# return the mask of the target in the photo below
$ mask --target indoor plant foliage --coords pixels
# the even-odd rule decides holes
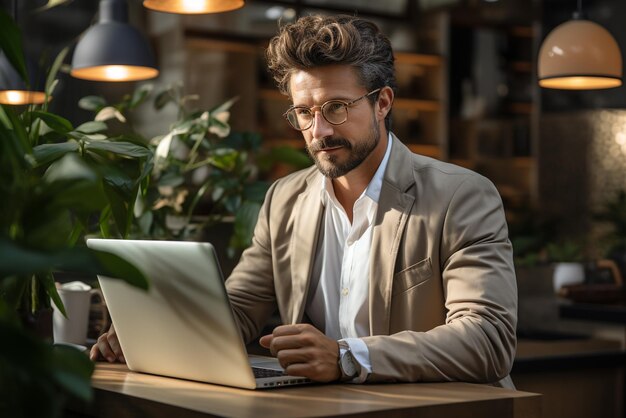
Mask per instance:
[[[605,203],[603,209],[594,216],[596,220],[610,225],[611,229],[606,236],[607,257],[616,261],[621,271],[622,275],[626,275],[626,190],[620,190],[614,196]]]
[[[84,354],[73,348],[52,345],[50,340],[28,328],[29,321],[50,311],[50,299],[64,312],[52,275],[55,270],[68,270],[92,274],[103,273],[116,277],[122,275],[135,285],[146,288],[147,281],[134,267],[113,255],[86,249],[81,239],[85,232],[102,224],[101,230],[127,234],[134,198],[151,155],[147,148],[103,136],[100,132],[107,126],[91,123],[75,127],[61,116],[48,112],[47,104],[20,109],[0,106],[0,240],[0,365],[0,416],[58,416],[68,398],[74,396],[87,400],[91,397],[90,377],[94,366]],[[7,14],[0,10],[0,48],[26,81],[26,74],[19,30]],[[50,96],[56,84],[55,76],[66,54],[63,50],[51,67],[46,85],[46,93]]]
[[[260,207],[269,184],[259,179],[259,168],[267,167],[277,160],[287,162],[297,167],[309,165],[307,157],[296,151],[275,150],[267,153],[260,152],[261,138],[259,134],[231,132],[229,121],[231,108],[236,102],[236,97],[207,110],[192,108],[197,96],[184,94],[182,85],[172,85],[154,95],[153,104],[157,112],[169,104],[177,107],[177,117],[165,134],[142,140],[154,150],[154,163],[146,187],[138,194],[134,212],[137,221],[131,235],[140,238],[165,239],[201,239],[200,233],[214,225],[226,222],[233,222],[234,230],[229,242],[229,252],[231,256],[249,245]],[[127,114],[141,103],[133,98],[141,97],[141,102],[151,95],[152,85],[144,84],[132,95],[127,96],[119,103],[109,106],[103,98],[91,96],[83,98],[80,103],[82,107],[95,113],[95,121],[114,118],[123,123],[130,119]]]

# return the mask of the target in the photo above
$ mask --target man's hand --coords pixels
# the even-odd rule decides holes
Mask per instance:
[[[111,325],[109,331],[101,335],[98,339],[95,345],[91,348],[90,355],[90,359],[93,361],[100,360],[103,358],[112,363],[118,361],[124,363],[126,362],[113,325]]]
[[[259,341],[262,346],[269,349],[273,355],[277,357],[281,365],[289,375],[306,377],[312,380],[320,382],[328,382],[338,380],[341,376],[338,364],[338,354],[339,350],[337,341],[330,339],[312,325],[306,324],[296,324],[294,325],[284,325],[276,327],[271,335],[264,335]]]

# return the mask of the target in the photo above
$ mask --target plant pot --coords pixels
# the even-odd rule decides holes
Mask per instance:
[[[562,286],[566,285],[583,283],[585,278],[585,272],[583,263],[573,262],[561,262],[555,264],[553,275],[553,287],[556,294]]]

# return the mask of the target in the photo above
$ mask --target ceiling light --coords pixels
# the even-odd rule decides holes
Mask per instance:
[[[46,101],[46,93],[38,90],[24,81],[23,76],[40,85],[44,84],[38,82],[36,67],[31,61],[24,59],[21,47],[18,51],[14,51],[14,59],[23,60],[21,63],[16,63],[16,65],[22,65],[25,71],[21,76],[0,48],[0,104],[15,105],[42,104]],[[21,36],[19,28],[17,25],[17,0],[13,0],[12,5],[12,18],[3,12],[2,21],[4,28],[4,41],[9,42],[12,40],[19,45],[21,42]]]
[[[156,77],[159,73],[147,42],[140,32],[128,23],[128,13],[126,0],[100,0],[98,23],[91,27],[77,44],[73,57],[71,75],[77,78],[98,81],[137,81]]]
[[[245,2],[244,0],[144,0],[143,5],[147,8],[155,11],[180,14],[202,14],[224,12],[238,9],[244,6]]]
[[[539,86],[547,88],[576,90],[593,89],[600,89],[618,87],[622,85],[622,58],[620,48],[613,36],[604,28],[598,24],[583,18],[580,0],[578,10],[574,15],[573,19],[558,26],[546,37],[540,49],[538,61],[538,70]]]

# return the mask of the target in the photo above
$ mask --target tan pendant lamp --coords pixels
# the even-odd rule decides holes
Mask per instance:
[[[224,12],[238,9],[244,6],[245,2],[244,0],[144,0],[143,5],[147,8],[155,11],[179,14],[203,14]]]
[[[578,11],[574,13],[573,19],[558,26],[546,37],[540,49],[538,60],[538,77],[540,86],[546,88],[577,90],[614,88],[622,85],[622,56],[619,46],[613,36],[604,28],[598,24],[583,18],[581,0],[578,0]]]

